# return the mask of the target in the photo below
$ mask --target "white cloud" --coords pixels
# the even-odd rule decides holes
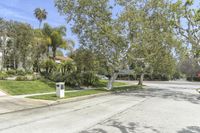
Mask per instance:
[[[34,21],[34,19],[28,16],[25,15],[25,14],[9,9],[8,9],[0,5],[0,16],[4,18],[11,19],[13,18],[20,19],[27,21]],[[18,0],[14,0],[16,1]]]

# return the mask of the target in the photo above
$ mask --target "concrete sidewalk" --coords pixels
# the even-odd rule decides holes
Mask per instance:
[[[32,94],[20,95],[14,96],[12,97],[19,98],[24,98],[34,96],[45,95],[52,94],[56,94],[56,92],[50,92],[48,93],[40,93]],[[65,91],[65,93],[70,92],[75,92],[80,91],[82,90],[73,90],[71,91]]]
[[[55,92],[45,93],[32,94],[26,95],[11,96],[5,93],[1,90],[0,91],[0,114],[4,114],[6,113],[18,111],[22,110],[35,108],[40,107],[47,106],[52,104],[56,102],[54,101],[43,100],[29,99],[25,97],[32,96],[47,94],[55,94]],[[72,91],[67,91],[70,92],[74,92]]]
[[[25,98],[25,96],[29,96],[38,95],[45,94],[43,93],[29,95],[13,96],[8,96],[0,97],[0,115],[5,114],[11,113],[28,110],[33,109],[43,108],[60,104],[75,102],[84,100],[96,97],[104,96],[112,94],[108,92],[109,93],[104,93],[89,95],[77,97],[65,99],[62,99],[54,101],[47,100],[33,99]],[[69,92],[76,92],[76,90],[74,91],[66,91]],[[47,94],[49,94],[48,92]]]
[[[27,109],[40,107],[42,106],[46,106],[52,103],[54,101],[38,100],[23,98],[17,98],[10,96],[3,96],[1,97],[0,98],[0,114],[2,114],[11,112],[16,111]]]
[[[0,90],[0,97],[4,96],[8,95],[7,94]]]

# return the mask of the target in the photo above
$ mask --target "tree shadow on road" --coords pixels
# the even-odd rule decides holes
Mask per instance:
[[[172,99],[178,101],[186,101],[190,102],[194,104],[200,104],[200,96],[199,94],[195,94],[184,92],[174,90],[166,89],[153,88],[149,88],[147,89],[134,91],[130,93],[121,93],[121,95],[132,96],[136,96],[145,98],[148,97],[159,97],[165,99]]]
[[[178,133],[200,133],[200,127],[194,126],[190,126],[188,127],[187,127],[183,129],[182,130],[177,132]]]
[[[149,132],[150,131],[154,133],[159,133],[161,132],[156,129],[150,126],[139,126],[139,124],[132,122],[131,122],[127,124],[126,125],[121,122],[120,122],[116,120],[111,120],[113,119],[106,121],[108,122],[98,124],[99,126],[103,126],[106,127],[104,126],[111,128],[116,130],[114,131],[119,131],[115,133],[138,133],[137,128],[140,128]],[[79,132],[82,133],[110,133],[106,131],[104,127],[104,129],[100,128],[93,128],[95,129],[91,129],[86,131]]]

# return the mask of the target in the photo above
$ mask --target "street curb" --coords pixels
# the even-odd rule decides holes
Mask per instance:
[[[19,110],[13,111],[2,113],[0,113],[0,116],[8,114],[17,113],[19,112],[33,110],[40,109],[52,106],[63,104],[67,103],[76,102],[83,100],[87,100],[88,99],[97,97],[106,96],[111,94],[115,94],[111,92],[105,92],[107,93],[103,93],[91,95],[78,97],[66,99],[58,100],[54,102],[43,106],[33,107],[28,108]]]
[[[138,89],[134,90],[129,90],[121,91],[105,92],[97,94],[93,94],[84,96],[77,97],[65,99],[61,99],[54,102],[53,100],[52,102],[54,103],[51,103],[49,104],[36,107],[32,107],[24,109],[13,111],[2,113],[0,113],[0,116],[3,115],[15,113],[23,111],[33,110],[37,109],[44,108],[57,105],[63,104],[67,103],[76,102],[89,99],[97,97],[105,96],[113,94],[115,95],[116,94],[125,93],[135,91]],[[50,101],[52,100],[41,100],[43,101]],[[39,100],[41,99],[33,99],[35,100]],[[123,87],[125,86],[121,86],[119,87]],[[133,85],[128,85],[131,86]]]

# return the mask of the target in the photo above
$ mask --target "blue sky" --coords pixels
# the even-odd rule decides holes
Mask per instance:
[[[78,44],[77,37],[71,33],[70,28],[67,24],[65,20],[64,16],[60,16],[60,15],[57,10],[54,6],[54,0],[0,0],[0,17],[9,20],[15,20],[17,21],[29,23],[32,27],[37,28],[39,27],[39,23],[37,19],[35,18],[33,13],[35,9],[36,8],[38,7],[46,9],[46,10],[48,13],[47,19],[42,23],[47,22],[51,25],[55,27],[57,26],[64,25],[67,27],[67,38],[73,39],[76,43],[76,47],[80,46]]]
[[[34,12],[35,8],[40,7],[46,9],[48,13],[48,16],[46,22],[50,23],[51,25],[56,26],[66,24],[64,18],[65,17],[61,17],[54,6],[54,1],[52,0],[1,0],[0,3],[0,16],[7,19],[12,19],[29,23],[34,27],[37,28],[39,24],[38,23],[33,14],[33,10]]]
[[[65,25],[67,28],[67,38],[73,39],[74,40],[76,44],[76,48],[80,46],[79,45],[77,37],[71,32],[70,27],[66,22],[64,16],[60,16],[60,15],[57,10],[54,6],[54,0],[0,0],[0,17],[1,17],[8,20],[15,20],[17,21],[29,23],[32,27],[37,28],[39,27],[39,23],[37,19],[35,17],[33,13],[36,7],[37,8],[45,8],[48,13],[47,19],[42,23],[47,22],[51,25],[54,26],[56,26]],[[116,13],[119,12],[119,9],[114,9],[117,11],[115,11]],[[111,0],[110,4],[114,4],[113,2],[115,1]]]

